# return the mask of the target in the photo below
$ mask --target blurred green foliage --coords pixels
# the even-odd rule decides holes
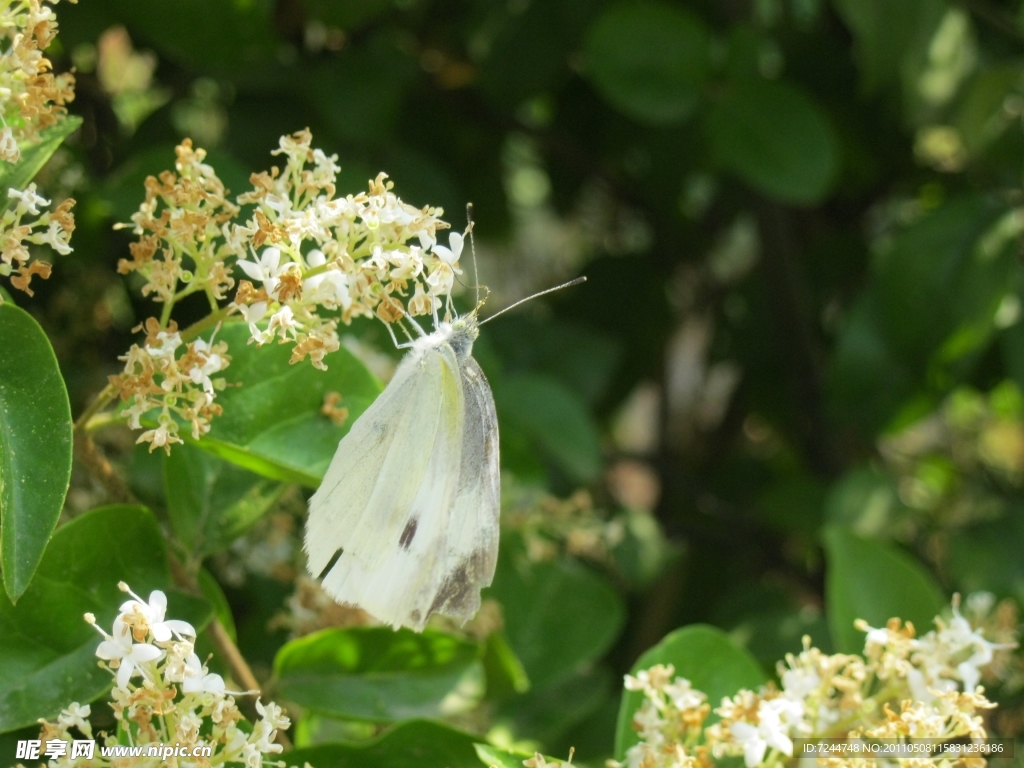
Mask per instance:
[[[714,698],[761,681],[806,632],[825,650],[857,651],[853,619],[911,618],[921,630],[955,590],[1024,601],[1024,406],[1024,273],[1020,257],[1024,218],[1024,7],[1019,0],[762,0],[669,2],[384,0],[84,0],[59,7],[58,69],[77,67],[76,132],[35,178],[48,195],[77,197],[74,255],[57,260],[52,278],[13,300],[37,319],[53,345],[75,415],[103,387],[154,306],[116,269],[132,238],[111,225],[127,220],[142,199],[144,177],[171,167],[175,142],[189,135],[236,195],[283,135],[309,126],[317,146],[339,156],[341,192],[354,192],[384,169],[408,203],[441,205],[457,231],[473,202],[481,281],[494,291],[488,310],[581,272],[589,282],[488,324],[475,350],[497,398],[506,480],[566,497],[582,486],[622,529],[602,560],[568,534],[539,559],[522,531],[506,530],[492,597],[502,608],[501,630],[487,636],[329,628],[294,640],[277,619],[294,590],[294,575],[258,565],[289,560],[287,515],[265,513],[303,500],[290,483],[314,488],[346,427],[320,417],[324,393],[338,391],[353,420],[380,390],[368,354],[332,353],[327,373],[289,364],[285,348],[253,349],[237,326],[222,329],[233,355],[221,416],[207,438],[163,458],[144,453],[114,429],[96,439],[172,536],[174,556],[203,570],[217,614],[233,618],[241,651],[275,694],[305,713],[293,731],[302,758],[321,766],[518,764],[512,753],[472,747],[485,731],[496,746],[564,754],[570,745],[595,766],[630,738],[620,710],[621,673],[668,660]],[[31,586],[10,553],[18,523],[3,517],[4,580],[18,604],[0,605],[0,732],[55,714],[66,696],[91,697],[103,691],[78,615],[91,609],[109,623],[120,577],[139,591],[171,583],[153,516],[139,508],[107,507],[57,529]],[[81,676],[75,686],[25,698],[31,675],[68,664]],[[42,609],[69,626],[61,646],[29,649],[22,635],[42,632]],[[73,515],[102,501],[104,492],[79,470],[66,506]],[[394,354],[380,323],[356,320],[350,330],[362,349]],[[87,548],[122,553],[101,563],[57,562],[77,530]],[[202,318],[207,308],[185,301],[175,312],[181,326]],[[996,692],[1006,712],[1019,714],[1020,692]],[[998,735],[1019,735],[1021,717],[1006,716]],[[19,355],[41,355],[21,332]],[[116,544],[92,529],[107,519]],[[0,381],[0,409],[12,397]]]

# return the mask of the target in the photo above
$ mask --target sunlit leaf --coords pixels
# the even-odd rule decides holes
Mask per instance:
[[[418,717],[436,717],[458,713],[470,708],[482,697],[484,685],[480,646],[430,629],[419,635],[407,629],[395,630],[385,627],[324,630],[287,643],[278,653],[274,666],[281,695],[316,712],[348,718],[383,722]]]

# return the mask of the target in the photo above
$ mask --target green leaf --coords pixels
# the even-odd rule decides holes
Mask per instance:
[[[177,446],[164,461],[164,476],[168,515],[176,538],[197,560],[223,550],[272,508],[287,486],[282,483],[261,477],[190,445]]]
[[[585,43],[588,75],[602,95],[617,109],[639,121],[659,125],[679,123],[691,114],[696,106],[710,68],[710,35],[702,21],[690,12],[666,3],[645,2],[641,3],[620,3],[605,10],[589,29]]]
[[[496,631],[489,634],[485,642],[483,660],[487,683],[486,688],[487,698],[491,700],[504,698],[510,695],[523,693],[530,689],[531,684],[522,664],[511,647],[503,631]]]
[[[52,348],[43,330],[32,317],[11,302],[0,305],[0,416],[0,558],[6,594],[16,602],[28,587],[60,515],[69,484],[72,461],[72,423],[68,395]]]
[[[120,22],[127,25],[139,47],[154,47],[165,57],[193,71],[234,78],[236,82],[260,83],[265,89],[272,82],[270,78],[280,66],[275,55],[280,43],[274,32],[273,4],[267,0],[152,0],[143,5],[127,0],[112,0],[111,6]],[[231,30],[231,35],[225,35],[224,30]]]
[[[912,66],[923,54],[946,8],[945,0],[902,0],[896,3],[889,0],[832,0],[836,10],[853,33],[855,50],[861,70],[864,90],[870,92],[887,83],[907,79],[917,70]]]
[[[506,541],[503,545],[493,585],[486,594],[500,602],[503,608],[506,634],[512,648],[522,663],[534,688],[541,688],[573,675],[603,655],[615,640],[624,623],[625,611],[622,599],[605,578],[574,560],[567,559],[536,563],[530,562]]]
[[[534,756],[522,753],[513,752],[487,744],[475,743],[475,750],[480,762],[487,766],[494,766],[498,768],[522,768],[524,760]]]
[[[24,190],[65,139],[81,125],[82,118],[75,116],[68,116],[43,131],[39,141],[21,149],[21,158],[19,162],[11,166],[4,164],[4,169],[0,174],[0,194],[6,199],[8,189]]]
[[[318,371],[307,361],[290,366],[291,349],[285,345],[267,345],[261,348],[247,344],[250,332],[245,324],[232,324],[221,330],[219,338],[228,342],[232,361],[225,373],[227,381],[242,385],[229,388],[217,397],[225,413],[213,420],[210,432],[195,444],[200,448],[262,476],[316,488],[334,455],[338,444],[350,427],[381,391],[380,384],[359,360],[343,348],[326,356],[327,371]],[[343,396],[338,406],[349,409],[348,419],[340,427],[321,413],[325,393],[336,392]]]
[[[346,629],[329,629],[289,642],[278,652],[274,665],[281,696],[320,713],[349,718],[382,722],[419,717],[440,717],[467,710],[479,701],[483,693],[483,669],[480,660],[481,648],[476,644],[432,630],[418,634],[407,629],[394,630],[384,627]]]
[[[447,768],[480,768],[473,745],[480,738],[439,723],[420,720],[410,720],[396,725],[377,738],[365,744],[350,744],[332,743],[297,749],[287,753],[286,758],[289,765],[302,765],[306,763],[319,767],[340,766],[347,768],[424,768],[428,766],[443,766]]]
[[[535,756],[530,754],[502,749],[489,744],[475,743],[477,758],[486,766],[495,766],[499,768],[523,768],[523,762]],[[549,765],[559,766],[565,762],[556,758],[545,756],[545,762]]]
[[[632,667],[633,674],[658,664],[673,664],[676,675],[689,680],[694,688],[705,693],[712,708],[717,707],[723,697],[734,695],[739,689],[755,689],[766,681],[767,677],[751,655],[736,644],[722,630],[706,625],[691,625],[672,632],[643,654]],[[644,699],[641,691],[624,691],[620,708],[614,754],[621,760],[629,748],[638,742],[638,737],[632,726],[632,718]]]
[[[864,635],[853,626],[856,619],[863,619],[874,627],[882,626],[893,616],[913,623],[920,633],[926,631],[947,603],[937,583],[921,564],[892,545],[859,537],[844,528],[830,527],[823,533],[827,562],[826,589],[827,613],[834,644],[837,652],[856,653],[863,651]]]
[[[550,376],[538,374],[517,374],[504,377],[494,392],[499,419],[503,428],[524,433],[553,461],[576,482],[594,481],[602,467],[599,433],[586,407],[578,395]]]
[[[229,603],[220,585],[208,570],[201,568],[197,574],[197,581],[201,592],[212,608],[213,614],[222,624],[231,640],[237,643],[237,632]]]
[[[839,153],[838,142],[829,121],[814,102],[795,86],[780,82],[751,79],[732,84],[713,106],[707,116],[706,131],[713,153],[721,164],[766,196],[779,202],[798,205],[809,205],[822,201],[831,190],[839,169]]]
[[[515,740],[535,740],[545,744],[560,742],[568,731],[595,713],[610,697],[617,687],[614,676],[604,665],[564,678],[555,683],[528,692],[524,695],[502,702],[498,710],[497,720],[503,724],[507,723]]]
[[[100,696],[110,686],[111,674],[96,667],[95,649],[102,638],[83,619],[83,613],[93,612],[100,627],[109,628],[126,596],[116,586],[123,580],[138,594],[147,597],[152,589],[163,589],[169,597],[168,617],[189,620],[199,631],[211,616],[207,602],[172,589],[163,538],[156,520],[146,508],[130,506],[110,506],[93,510],[61,527],[51,540],[34,579],[17,607],[0,594],[0,733],[33,724],[40,718],[52,717],[74,700],[84,704]]]
[[[998,202],[984,195],[970,195],[953,200],[935,209],[899,233],[875,262],[880,301],[879,316],[891,345],[905,358],[921,366],[959,327],[985,319],[990,326],[995,307],[1010,286],[1016,255],[1012,248],[999,248],[999,238],[992,238],[988,249],[980,248],[987,229],[998,235],[998,228],[993,226],[1004,209]]]

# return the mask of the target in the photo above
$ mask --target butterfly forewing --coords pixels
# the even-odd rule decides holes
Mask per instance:
[[[422,630],[442,579],[446,561],[445,537],[457,490],[463,432],[464,401],[458,363],[451,347],[444,343],[404,359],[390,385],[343,438],[319,491],[311,499],[306,541],[310,574],[318,575],[340,550],[340,557],[323,580],[323,586],[337,601],[362,607],[377,618],[395,626],[406,625]]]
[[[342,547],[356,556],[368,567],[376,567],[396,544],[405,525],[415,497],[424,481],[442,414],[442,399],[448,399],[448,414],[457,409],[462,392],[442,384],[450,379],[454,360],[439,352],[404,360],[389,385],[356,422],[341,442],[319,489],[311,499],[306,535],[309,572],[318,576]]]

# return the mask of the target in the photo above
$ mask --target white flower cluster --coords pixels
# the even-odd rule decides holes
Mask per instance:
[[[437,243],[437,232],[447,227],[438,208],[416,208],[400,201],[384,173],[370,182],[368,192],[340,197],[336,196],[337,158],[312,147],[312,136],[307,130],[281,138],[276,154],[284,157],[284,167],[251,175],[252,190],[232,200],[203,151],[186,139],[176,150],[175,169],[146,179],[146,197],[130,224],[138,239],[117,268],[124,274],[138,272],[145,280],[141,292],[164,305],[160,318],[146,321],[147,345],[133,347],[125,357],[125,372],[111,379],[113,390],[132,406],[127,410],[132,428],[141,429],[140,415],[154,408],[162,408],[160,426],[139,438],[157,448],[179,441],[174,414],[190,423],[196,439],[208,430],[209,418],[217,413],[210,376],[227,365],[226,350],[190,345],[185,362],[175,361],[172,341],[182,342],[170,314],[175,303],[194,293],[205,294],[210,305],[209,324],[237,313],[249,326],[251,344],[291,343],[293,364],[308,358],[315,367],[326,370],[325,355],[340,348],[337,326],[359,316],[381,318],[394,338],[393,323],[410,333],[404,322],[418,315],[432,315],[436,325],[439,309],[451,313],[451,297],[464,244],[462,234],[451,234],[448,247]],[[227,307],[220,304],[235,285],[234,266],[245,276]]]
[[[35,294],[30,286],[34,275],[46,280],[51,272],[51,266],[47,261],[33,260],[27,244],[47,245],[61,255],[67,255],[72,251],[69,241],[76,224],[71,209],[76,202],[72,199],[67,199],[51,211],[41,210],[51,203],[37,193],[36,185],[32,183],[23,191],[12,188],[8,190],[8,206],[0,218],[0,276],[9,277],[12,286],[31,295]]]
[[[912,626],[902,627],[892,621],[884,628],[872,628],[862,621],[857,622],[858,628],[867,632],[864,656],[876,665],[880,680],[905,679],[914,698],[927,704],[943,693],[962,689],[967,692],[974,692],[980,683],[983,669],[993,662],[996,652],[1013,648],[1016,644],[999,644],[988,641],[960,612],[958,601],[954,601],[952,608],[952,619],[948,622],[936,617],[936,629],[919,638],[915,638]],[[990,597],[983,592],[971,597]]]
[[[43,53],[52,43],[57,32],[56,17],[51,7],[42,0],[10,0],[0,4],[0,92],[0,161],[14,163],[21,159],[21,145],[38,140],[40,131],[57,122],[66,112],[66,104],[74,99],[74,77],[69,73],[53,76],[51,62]],[[48,0],[53,5],[60,0]]]
[[[124,372],[110,377],[110,382],[124,402],[131,404],[124,409],[132,429],[142,429],[141,416],[159,408],[157,426],[142,433],[136,442],[150,444],[150,451],[162,446],[169,454],[171,443],[180,442],[178,419],[191,424],[193,438],[198,439],[209,430],[209,420],[223,411],[214,401],[217,392],[227,386],[224,378],[211,378],[227,367],[230,361],[225,342],[214,343],[199,339],[186,345],[172,320],[166,329],[161,329],[155,318],[150,318],[145,325],[147,338],[143,346],[133,345],[127,354],[121,357],[126,363]],[[184,352],[177,351],[184,346]]]
[[[91,613],[85,617],[103,636],[95,654],[114,675],[111,704],[121,732],[133,746],[161,743],[191,747],[212,747],[212,756],[194,759],[176,757],[178,768],[240,763],[249,768],[261,768],[263,764],[285,766],[283,761],[267,761],[268,756],[284,751],[275,741],[277,731],[289,728],[290,720],[275,703],[255,703],[260,718],[250,729],[238,727],[243,718],[232,697],[241,693],[227,691],[223,677],[208,670],[194,651],[195,629],[187,622],[166,618],[167,600],[163,591],[153,591],[147,601],[131,592],[123,582],[119,586],[134,599],[124,602],[109,634],[97,626]],[[74,703],[53,722],[43,724],[42,740],[67,739],[72,726],[91,739],[90,708]],[[167,764],[162,757],[73,758],[68,755],[49,761],[50,768],[66,768],[74,765],[155,767]],[[101,744],[118,744],[117,736],[101,734]]]
[[[625,689],[644,692],[644,701],[632,720],[641,740],[628,750],[624,763],[614,763],[614,768],[692,768],[726,756],[742,757],[747,768],[772,765],[792,756],[794,737],[904,738],[984,738],[987,734],[981,712],[993,707],[978,684],[984,667],[992,662],[997,651],[1011,646],[989,642],[960,614],[955,600],[951,622],[936,619],[937,629],[916,640],[912,626],[893,619],[886,628],[874,629],[857,622],[867,633],[864,655],[824,654],[805,638],[802,653],[788,655],[778,670],[781,688],[769,684],[756,691],[742,690],[713,709],[721,720],[709,726],[704,723],[711,711],[704,694],[693,690],[687,680],[674,676],[674,667],[660,665],[625,678]],[[846,759],[830,758],[827,762],[837,768],[847,765]],[[931,766],[934,762],[925,758],[919,765]]]
[[[316,367],[324,368],[323,356],[339,347],[336,329],[339,320],[347,324],[354,316],[376,316],[389,325],[410,316],[435,314],[443,305],[447,311],[463,246],[462,234],[451,234],[448,247],[437,244],[437,231],[449,226],[438,218],[444,212],[434,207],[419,209],[402,202],[392,191],[393,185],[383,173],[370,182],[368,193],[336,197],[337,158],[312,147],[312,135],[306,130],[281,138],[279,148],[272,153],[284,157],[285,167],[252,175],[253,190],[237,198],[240,205],[254,205],[254,215],[243,225],[236,224],[225,230],[228,246],[239,259],[238,264],[250,280],[241,282],[234,304],[250,326],[252,341],[260,345],[275,340],[294,343],[293,363],[308,357]],[[318,310],[325,310],[338,316],[325,316]],[[266,320],[265,330],[256,324]]]

